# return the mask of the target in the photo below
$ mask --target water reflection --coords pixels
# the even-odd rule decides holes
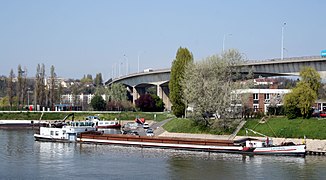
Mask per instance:
[[[33,131],[29,130],[0,130],[0,151],[0,169],[1,179],[113,179],[241,179],[323,179],[326,174],[324,170],[326,166],[326,158],[317,156],[297,157],[265,156],[245,156],[237,154],[229,154],[185,151],[169,149],[163,149],[115,146],[116,145],[103,145],[71,143],[60,143],[42,142],[34,141],[33,136]]]
[[[101,131],[105,133],[106,134],[121,134],[121,130],[120,129],[112,128],[98,128],[98,131]]]

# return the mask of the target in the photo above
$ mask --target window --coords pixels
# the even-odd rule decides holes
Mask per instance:
[[[270,94],[264,94],[264,98],[265,100],[269,100],[270,98]]]
[[[54,131],[50,131],[50,135],[53,136],[54,135]]]
[[[255,112],[257,112],[259,107],[259,105],[257,104],[255,105],[253,105],[254,111]]]
[[[258,93],[254,93],[253,96],[253,100],[259,100],[259,98]]]

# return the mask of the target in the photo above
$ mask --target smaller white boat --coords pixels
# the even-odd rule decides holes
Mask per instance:
[[[236,144],[244,146],[242,151],[250,154],[259,155],[287,155],[300,156],[304,156],[306,152],[306,145],[304,144],[295,144],[292,142],[286,142],[279,145],[274,145],[272,139],[271,139],[267,137],[266,139],[245,138],[244,139],[236,140],[235,143]]]
[[[122,125],[118,122],[120,121],[96,121],[96,128],[120,128],[121,126]]]
[[[38,134],[34,134],[34,136],[35,140],[40,141],[44,141],[65,142],[75,142],[80,133],[89,133],[96,132],[96,128],[93,122],[89,121],[74,121],[63,124],[59,127],[50,124],[49,127],[40,127],[40,133]]]
[[[94,123],[95,123],[96,128],[102,129],[111,128],[121,128],[121,123],[120,125],[119,121],[115,120],[102,120],[97,116],[89,116],[85,118],[87,119],[85,120],[89,120],[93,122]]]
[[[283,142],[282,144],[276,145],[273,144],[273,140],[267,136],[261,133],[255,131],[251,129],[245,128],[246,132],[247,135],[249,130],[250,131],[254,133],[265,137],[265,139],[248,138],[240,139],[235,141],[234,140],[235,144],[243,146],[243,151],[248,153],[260,155],[288,155],[301,156],[305,156],[306,152],[306,145],[304,144],[295,144],[292,142]]]

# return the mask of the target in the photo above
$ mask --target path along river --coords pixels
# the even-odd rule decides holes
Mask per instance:
[[[258,156],[252,157],[234,154],[213,153],[199,152],[192,152],[164,149],[152,149],[132,147],[71,143],[62,143],[40,142],[34,141],[33,136],[34,130],[22,129],[15,130],[9,129],[0,129],[0,179],[143,179],[202,179],[206,180],[213,179],[325,179],[326,175],[326,157],[322,156],[292,157]]]

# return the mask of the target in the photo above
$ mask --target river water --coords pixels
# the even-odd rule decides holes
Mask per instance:
[[[326,157],[322,156],[292,157],[258,156],[249,156],[233,154],[179,151],[180,150],[158,149],[104,145],[69,143],[62,143],[40,142],[34,141],[33,136],[34,130],[22,129],[15,130],[9,129],[0,129],[0,179],[143,179],[202,179],[206,180],[211,179],[326,179]]]

